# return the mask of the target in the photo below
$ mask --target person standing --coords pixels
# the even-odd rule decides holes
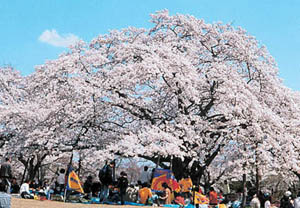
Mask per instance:
[[[224,180],[224,183],[222,188],[223,194],[225,200],[228,200],[228,196],[230,195],[230,188],[229,184],[227,180]]]
[[[224,196],[228,196],[226,195],[230,194],[230,187],[227,180],[224,180],[223,189],[222,189]]]
[[[105,165],[99,172],[99,179],[102,184],[102,189],[100,195],[100,201],[103,202],[107,201],[109,194],[109,185],[112,185],[113,183],[113,169],[115,166],[115,162],[113,161],[111,161],[109,165]]]
[[[65,176],[66,178],[65,173],[65,169],[61,169],[58,174],[57,179],[58,186],[59,188],[59,193],[62,194],[60,193],[64,192],[65,184],[65,179],[66,181]]]
[[[120,174],[120,177],[118,179],[118,187],[120,191],[121,206],[122,205],[124,205],[124,199],[126,194],[126,190],[128,186],[128,182],[127,175],[123,170]]]
[[[11,162],[10,158],[5,158],[5,162],[1,165],[0,172],[0,176],[4,183],[6,187],[6,189],[5,187],[7,193],[10,194],[11,186],[10,180],[12,177],[12,170],[10,160]]]

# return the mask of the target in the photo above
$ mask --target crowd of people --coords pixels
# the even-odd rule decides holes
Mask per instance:
[[[209,205],[212,207],[216,206],[225,208],[229,206],[236,208],[240,206],[240,203],[235,203],[226,196],[230,196],[230,188],[228,182],[224,181],[223,186],[216,191],[212,186],[206,194],[201,187],[194,186],[191,179],[186,173],[178,183],[181,189],[174,191],[167,183],[163,182],[160,191],[151,189],[151,185],[153,178],[153,171],[151,172],[147,166],[144,167],[136,184],[129,184],[126,172],[122,171],[115,180],[114,174],[115,162],[111,161],[110,163],[105,165],[99,172],[97,179],[90,175],[87,177],[82,185],[84,193],[79,196],[87,200],[98,199],[98,203],[102,203],[115,204],[120,203],[122,206],[126,202],[143,204],[146,205],[178,204],[181,206],[191,203],[198,204],[195,193],[200,194],[205,199],[201,203]],[[40,199],[50,199],[54,196],[59,196],[63,197],[66,186],[66,169],[60,169],[57,173],[55,180],[49,182],[45,180],[42,185],[34,181],[26,180],[20,186],[17,182],[17,179],[12,177],[12,170],[9,158],[6,158],[4,163],[1,164],[0,173],[1,182],[0,185],[0,191],[10,194],[17,194],[21,197],[27,199],[33,199],[37,197]],[[272,202],[270,194],[265,194],[253,195],[249,204],[252,208],[271,208]],[[287,191],[280,201],[280,208],[300,208],[300,191],[297,197],[292,197],[291,191]],[[242,199],[234,199],[240,202]],[[74,194],[79,194],[75,192]]]
[[[100,203],[119,203],[123,204],[126,202],[139,203],[147,205],[154,204],[158,205],[175,203],[180,204],[184,204],[186,199],[192,200],[191,190],[193,185],[191,179],[187,176],[182,178],[179,182],[181,187],[180,192],[176,192],[166,183],[161,183],[162,190],[158,191],[153,191],[151,188],[151,183],[153,179],[153,170],[151,173],[146,165],[140,174],[140,177],[136,184],[129,184],[126,172],[122,171],[119,176],[115,181],[113,170],[115,167],[115,162],[111,161],[110,163],[105,165],[99,172],[98,177],[99,181],[90,175],[88,176],[82,185],[84,192],[84,198],[90,200],[93,198],[98,198]],[[17,194],[21,197],[27,199],[33,199],[38,196],[41,199],[51,199],[52,196],[56,196],[58,195],[63,196],[66,185],[66,169],[60,169],[57,173],[55,180],[49,182],[45,180],[42,185],[37,182],[29,180],[25,180],[20,186],[15,178],[12,177],[12,170],[9,157],[5,161],[1,166],[0,172],[1,182],[3,189],[1,190],[11,194]]]
[[[271,193],[263,193],[261,192],[257,195],[258,194],[254,194],[250,203],[251,208],[271,208],[273,203],[272,202],[272,198],[270,194]],[[298,192],[297,196],[293,196],[291,191],[286,191],[281,199],[280,198],[279,208],[300,208],[300,192]]]

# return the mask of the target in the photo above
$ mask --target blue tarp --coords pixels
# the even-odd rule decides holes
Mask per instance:
[[[180,205],[174,204],[167,204],[163,205],[163,207],[167,207],[176,208],[180,208]]]
[[[241,206],[241,202],[239,201],[234,201],[232,205],[230,205],[234,208],[239,208]]]
[[[124,205],[128,205],[139,206],[145,206],[145,204],[136,203],[132,202],[125,201],[124,204]]]
[[[10,208],[11,206],[11,196],[9,194],[2,192],[0,192],[0,207],[3,208]]]
[[[94,196],[91,200],[91,203],[96,204],[100,204],[100,198],[96,198]]]

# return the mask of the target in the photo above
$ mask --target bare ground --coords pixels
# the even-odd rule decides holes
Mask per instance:
[[[16,198],[12,197],[11,200],[11,208],[97,208],[116,208],[120,207],[125,208],[144,208],[144,206],[138,206],[122,205],[124,206],[118,205],[113,205],[93,204],[88,204],[70,203],[66,203],[54,201],[51,201],[47,200],[43,201],[27,199]]]

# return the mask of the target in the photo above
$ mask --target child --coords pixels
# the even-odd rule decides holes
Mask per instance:
[[[122,205],[124,205],[124,200],[126,192],[127,186],[128,188],[128,182],[127,175],[123,170],[120,174],[120,177],[118,179],[118,187],[120,191],[121,206]]]

